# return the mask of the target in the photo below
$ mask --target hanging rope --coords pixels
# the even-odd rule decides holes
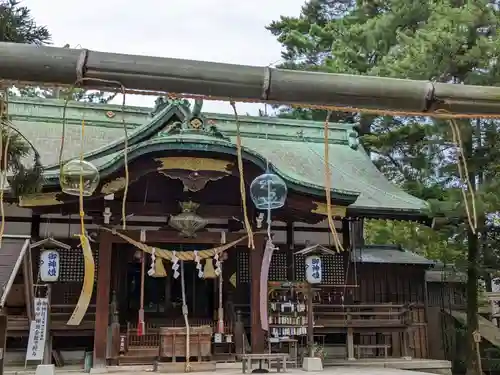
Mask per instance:
[[[5,147],[3,155],[3,172],[1,177],[2,179],[0,186],[0,209],[1,213],[0,238],[0,246],[1,248],[4,233],[5,229],[5,215],[4,198],[4,194],[5,186],[7,181],[8,159],[8,154],[11,135],[11,131],[7,131],[7,134],[5,143]],[[2,132],[3,134],[3,127]]]
[[[122,89],[122,105],[121,107],[122,123],[124,134],[124,161],[125,179],[125,183],[122,200],[122,206],[121,210],[122,218],[122,229],[125,230],[126,228],[126,218],[127,220],[126,211],[126,202],[128,194],[129,180],[128,155],[128,131],[125,118],[126,95],[124,86],[120,84]]]
[[[5,217],[4,196],[4,192],[7,173],[8,165],[8,159],[7,161],[10,138],[10,131],[6,132],[5,146],[3,145],[4,139],[4,123],[6,122],[8,114],[8,92],[6,88],[3,93],[3,97],[0,106],[0,139],[0,156],[3,156],[3,162],[1,179],[0,184],[0,214],[1,218],[0,229],[0,248],[2,245],[3,237],[5,229]]]
[[[141,262],[140,287],[140,303],[138,317],[138,322],[137,333],[139,337],[145,334],[144,308],[144,304],[145,282],[145,271],[146,253],[141,251],[141,259],[140,257]],[[145,230],[141,230],[140,235],[140,239],[141,243],[146,243],[146,234]],[[152,252],[153,253],[154,249]]]
[[[327,215],[328,223],[330,231],[331,231],[335,247],[338,253],[345,250],[342,245],[340,240],[332,217],[331,196],[331,174],[329,160],[329,122],[332,112],[328,110],[324,125],[324,167],[325,171],[324,175],[325,179],[325,191],[326,195]]]
[[[128,192],[129,179],[128,156],[128,129],[127,129],[125,116],[126,98],[127,91],[124,85],[118,81],[93,78],[79,77],[72,86],[71,86],[64,103],[63,110],[62,127],[62,131],[59,155],[59,160],[60,174],[62,174],[63,162],[63,154],[65,143],[65,137],[67,118],[67,111],[68,105],[76,88],[85,82],[94,82],[101,83],[109,89],[110,84],[112,86],[118,87],[118,91],[114,92],[121,92],[123,99],[122,98],[121,110],[122,122],[124,133],[124,160],[125,180],[125,184],[122,202],[122,228],[126,230],[126,203]]]
[[[190,361],[190,326],[188,316],[188,311],[186,297],[184,267],[184,262],[185,261],[181,260],[181,282],[182,304],[182,312],[184,319],[186,331],[186,359],[185,372],[190,372],[191,368]]]
[[[86,235],[84,222],[85,211],[84,213],[83,194],[84,187],[83,184],[83,173],[80,173],[79,188],[79,208],[80,222],[80,226],[81,236],[85,236]],[[84,150],[83,143],[84,143],[85,121],[86,120],[82,119],[81,124],[81,141],[80,160],[81,164],[83,161]]]
[[[248,216],[246,200],[246,192],[243,167],[242,152],[241,138],[240,131],[240,124],[235,102],[231,101],[230,103],[233,109],[234,113],[237,130],[237,138],[236,143],[237,149],[238,169],[240,176],[240,193],[242,202],[244,219],[245,228],[248,235],[248,248],[255,249],[252,226],[249,221]]]
[[[467,185],[467,189],[462,185],[461,187],[461,191],[464,201],[466,215],[469,226],[473,234],[476,234],[478,223],[476,206],[475,193],[469,178],[469,173],[466,159],[463,147],[463,140],[462,142],[460,127],[454,119],[449,119],[453,142],[456,146],[459,153],[457,157],[457,166],[460,179]],[[469,200],[467,196],[467,191],[468,190],[470,197],[470,201],[471,207],[469,207]]]

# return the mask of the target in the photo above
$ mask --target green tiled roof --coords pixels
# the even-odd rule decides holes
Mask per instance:
[[[404,264],[419,265],[432,266],[437,263],[413,252],[406,250],[396,245],[368,245],[361,248],[356,249],[352,254],[354,261],[362,263],[387,264]]]
[[[324,195],[323,123],[265,117],[240,116],[240,131],[245,157],[264,164],[267,158],[274,170],[289,183],[302,187],[304,191],[317,195]],[[329,124],[331,182],[332,192],[342,194],[358,196],[357,201],[348,208],[363,211],[378,211],[397,216],[410,215],[424,217],[427,209],[427,203],[410,195],[388,181],[377,169],[357,141],[357,134],[351,124]],[[173,104],[165,107],[152,117],[151,108],[127,107],[124,115],[129,135],[129,160],[151,150],[194,148],[201,151],[235,152],[236,126],[234,116],[228,115],[203,113],[204,122],[214,124],[226,139],[190,132],[166,135],[163,130],[174,121],[183,121],[186,116],[185,107]],[[115,105],[87,104],[70,102],[66,112],[66,133],[63,159],[70,159],[78,156],[81,148],[81,120],[85,118],[85,132],[83,147],[87,152],[86,159],[91,160],[105,174],[107,169],[117,168],[123,161],[123,129],[121,107]],[[47,168],[47,178],[57,178],[57,166],[62,132],[63,101],[36,99],[19,99],[9,102],[9,112],[13,123],[33,142]]]

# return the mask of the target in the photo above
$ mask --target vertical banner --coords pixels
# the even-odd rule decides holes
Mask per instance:
[[[43,359],[45,345],[47,332],[48,304],[49,302],[48,298],[35,298],[34,301],[35,311],[34,320],[31,322],[26,357],[26,361],[42,361]]]

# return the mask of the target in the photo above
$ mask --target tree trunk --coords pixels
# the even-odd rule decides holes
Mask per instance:
[[[467,283],[466,287],[467,309],[467,340],[466,363],[467,375],[482,375],[480,369],[480,359],[477,352],[473,334],[478,328],[478,293],[479,263],[480,248],[479,233],[483,226],[482,225],[473,232],[467,220],[468,229],[467,230],[468,247],[467,260]],[[459,127],[465,140],[463,145],[466,162],[470,162],[474,154],[474,131],[470,122],[463,121],[464,127]],[[477,189],[477,171],[473,167],[466,176],[472,188],[470,194],[474,194]],[[464,202],[464,204],[469,204],[469,202]],[[475,215],[472,211],[470,215]]]

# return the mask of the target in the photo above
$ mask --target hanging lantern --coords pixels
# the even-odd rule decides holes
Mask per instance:
[[[78,196],[82,193],[83,196],[91,196],[98,186],[100,178],[99,172],[93,164],[84,160],[74,159],[65,164],[61,170],[60,177],[60,185],[63,192],[70,195]],[[82,182],[82,188],[80,191],[80,182]]]
[[[262,210],[271,210],[283,207],[285,203],[287,195],[287,187],[283,179],[276,175],[271,173],[266,173],[259,176],[252,181],[250,188],[250,195],[253,202],[257,209]]]
[[[39,267],[40,280],[44,282],[54,282],[58,280],[60,271],[60,257],[59,253],[55,250],[44,250],[40,255],[40,269]]]
[[[179,214],[171,217],[169,221],[169,225],[180,232],[180,234],[186,237],[195,237],[197,231],[205,227],[208,221],[195,213],[200,204],[189,201],[191,202],[180,202],[182,212]]]
[[[207,258],[206,260],[204,269],[203,274],[205,279],[215,279],[217,276],[213,265],[213,261],[212,258]]]
[[[316,255],[308,256],[305,261],[306,267],[306,279],[308,283],[313,284],[317,284],[321,283],[322,279],[322,275],[321,258]]]

